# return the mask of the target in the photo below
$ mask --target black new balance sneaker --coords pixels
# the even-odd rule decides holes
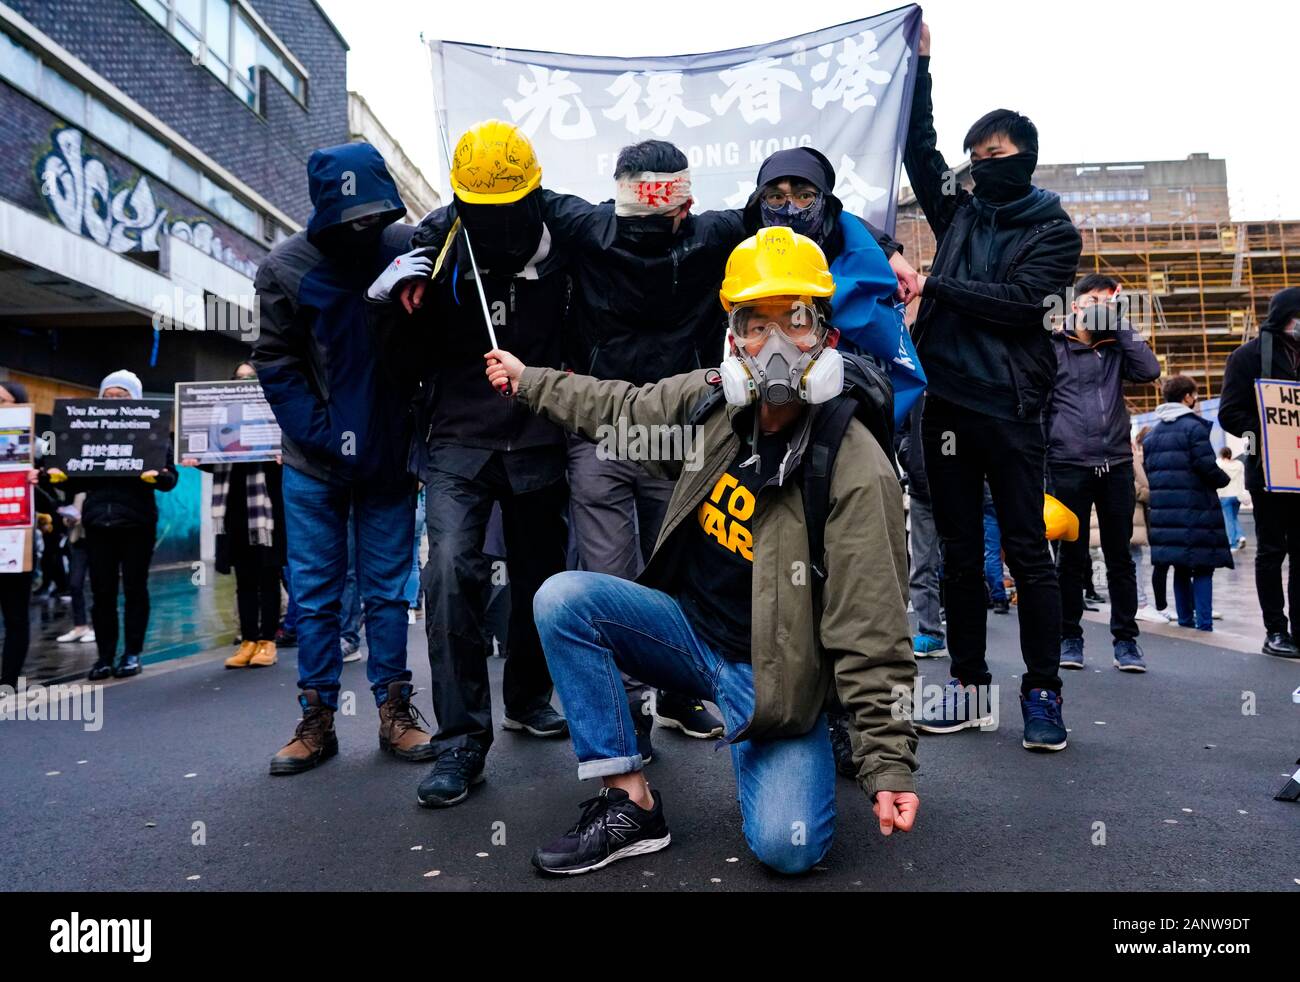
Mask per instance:
[[[684,695],[661,690],[656,695],[654,720],[662,726],[679,730],[688,736],[698,739],[707,739],[721,737],[724,731],[723,723],[707,709],[699,699]]]
[[[662,850],[670,844],[671,838],[663,813],[661,793],[652,792],[655,807],[647,812],[632,801],[625,790],[605,787],[597,796],[582,803],[582,813],[577,824],[557,840],[535,851],[531,862],[540,872],[551,875],[575,875],[597,870],[618,860]]]

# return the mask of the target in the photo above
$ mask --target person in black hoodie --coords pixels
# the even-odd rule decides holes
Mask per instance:
[[[287,557],[299,610],[297,662],[301,718],[293,737],[270,761],[271,775],[300,774],[338,753],[334,722],[341,686],[340,610],[348,558],[349,513],[355,522],[358,577],[369,644],[366,673],[379,714],[379,748],[405,761],[428,760],[432,753],[428,735],[419,725],[407,655],[407,608],[404,592],[413,546],[415,486],[405,467],[412,431],[411,403],[418,380],[410,369],[412,340],[401,336],[410,325],[365,300],[375,276],[426,265],[410,246],[413,228],[398,223],[406,210],[380,153],[367,142],[316,149],[307,162],[307,177],[313,211],[306,228],[278,245],[259,267],[255,283],[262,316],[251,359],[282,434],[282,479]]]
[[[16,688],[28,651],[30,639],[30,607],[33,572],[28,570],[20,572],[0,572],[0,612],[3,618],[4,637],[2,654],[0,658],[0,685]],[[25,386],[14,380],[2,380],[0,384],[0,405],[26,404],[30,400]],[[40,472],[34,468],[29,471],[29,481],[36,485]],[[32,530],[32,546],[33,550],[36,530]]]
[[[86,492],[81,519],[85,528],[92,599],[91,616],[99,657],[87,676],[92,681],[135,676],[141,672],[141,656],[151,611],[147,577],[155,544],[158,509],[153,492],[170,492],[177,484],[177,473],[172,463],[172,446],[169,438],[164,467],[145,471],[137,477],[70,477],[58,468],[49,468],[48,475],[67,495]],[[142,381],[131,371],[120,370],[107,375],[100,384],[99,398],[142,399]],[[124,604],[124,648],[121,662],[115,665],[119,626],[117,610],[120,569]]]
[[[1261,461],[1261,429],[1254,383],[1260,378],[1290,381],[1300,380],[1300,286],[1279,291],[1273,298],[1258,337],[1244,344],[1228,358],[1217,421],[1226,432],[1247,440],[1246,487],[1251,493],[1258,544],[1255,565],[1256,588],[1266,631],[1263,653],[1290,659],[1300,658],[1300,573],[1296,573],[1300,559],[1300,494],[1267,492]],[[1284,598],[1281,571],[1283,559],[1289,559],[1287,590]]]
[[[1075,279],[1082,241],[1056,196],[1031,185],[1038,149],[1037,130],[1029,119],[1009,110],[995,110],[975,123],[965,138],[975,183],[973,195],[960,186],[938,149],[933,122],[928,27],[923,25],[917,78],[904,157],[908,177],[939,244],[929,276],[919,276],[921,304],[912,334],[930,384],[921,429],[937,527],[945,548],[945,590],[953,680],[940,713],[917,724],[925,732],[950,733],[985,723],[973,702],[992,679],[985,660],[982,488],[986,478],[991,489],[1008,563],[1018,586],[1021,646],[1026,668],[1021,685],[1026,749],[1055,751],[1066,748],[1059,670],[1061,601],[1043,522],[1044,440],[1040,417],[1057,368],[1049,334],[1051,299],[1063,295]]]

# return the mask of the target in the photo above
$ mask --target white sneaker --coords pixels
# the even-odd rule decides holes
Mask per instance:
[[[408,625],[414,625],[416,622],[416,612],[414,608],[408,608]]]
[[[57,637],[56,641],[60,643],[66,643],[75,642],[81,640],[90,630],[88,626],[83,625],[81,626],[75,626],[69,631]]]
[[[1171,611],[1160,612],[1167,622],[1176,623],[1178,619],[1177,614]]]
[[[1216,610],[1212,610],[1212,620],[1220,621],[1224,619],[1222,614]]]
[[[1168,623],[1167,616],[1149,605],[1148,605],[1137,610],[1136,614],[1136,618],[1146,622],[1163,624]]]
[[[81,636],[80,641],[82,643],[93,643],[97,640],[93,629],[89,629]]]

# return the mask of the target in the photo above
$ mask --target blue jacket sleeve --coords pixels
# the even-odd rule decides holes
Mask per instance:
[[[259,269],[255,282],[255,290],[260,302],[260,329],[253,343],[253,363],[264,392],[282,431],[297,445],[331,453],[330,429],[327,407],[311,384],[309,347],[312,342],[308,328],[298,320],[295,302],[287,295],[275,275],[272,262],[266,260]]]

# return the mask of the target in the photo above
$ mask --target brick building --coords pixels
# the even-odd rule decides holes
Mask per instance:
[[[129,367],[141,376],[147,391],[169,395],[174,381],[228,376],[236,361],[246,356],[256,266],[274,244],[303,226],[310,213],[304,165],[312,149],[349,140],[345,41],[314,0],[0,0],[0,372],[28,383],[40,410],[58,394],[80,393],[113,367]]]

